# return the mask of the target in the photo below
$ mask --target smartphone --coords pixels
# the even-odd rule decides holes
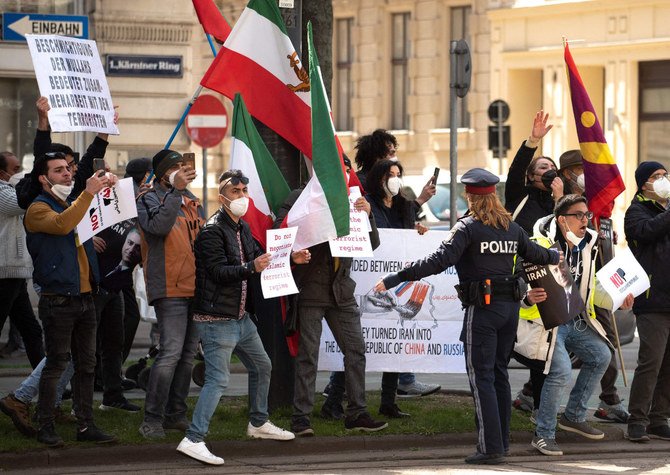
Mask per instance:
[[[191,169],[195,170],[195,154],[190,152],[185,152],[187,153],[183,153],[182,158],[183,156],[183,162],[185,166],[189,166]]]
[[[105,172],[105,162],[103,158],[94,158],[93,160],[93,164],[94,172],[98,173],[100,175],[99,171]]]
[[[433,184],[436,185],[437,183],[438,177],[440,172],[440,168],[439,167],[435,167],[433,175]]]

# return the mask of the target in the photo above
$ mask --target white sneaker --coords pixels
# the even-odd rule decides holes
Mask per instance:
[[[287,431],[276,426],[269,420],[260,427],[255,427],[250,423],[248,424],[247,435],[254,438],[277,440],[285,441],[288,440],[293,440],[295,437],[294,433]]]
[[[201,462],[213,465],[224,465],[224,459],[214,455],[209,451],[204,442],[193,442],[185,437],[178,446],[176,450],[181,453]]]

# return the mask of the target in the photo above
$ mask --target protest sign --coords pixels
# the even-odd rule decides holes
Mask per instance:
[[[529,285],[533,288],[543,288],[547,295],[547,299],[537,304],[541,319],[546,329],[550,329],[565,323],[577,316],[586,308],[578,288],[565,261],[555,265],[539,265],[524,261],[523,265]],[[556,242],[551,248],[561,251],[560,245]]]
[[[261,273],[261,286],[264,298],[270,298],[299,293],[291,271],[290,257],[292,248],[297,234],[297,227],[289,227],[291,228],[273,229],[267,229],[267,252],[272,254],[270,264]]]
[[[101,231],[117,223],[137,216],[137,211],[132,177],[119,180],[113,187],[105,188],[95,195],[92,201],[88,211],[82,220],[77,226],[77,232],[80,242],[83,243]]]
[[[51,109],[48,113],[51,130],[55,132],[87,131],[111,134],[120,134],[114,120],[114,110],[109,89],[95,41],[50,35],[25,35],[31,55],[41,96],[47,97]]]
[[[597,283],[599,288],[594,302],[597,306],[614,311],[620,307],[629,293],[636,297],[650,288],[650,281],[645,271],[633,255],[630,249],[627,247],[618,251],[611,261],[601,268],[596,274]]]
[[[349,235],[340,237],[329,241],[332,256],[337,257],[373,257],[373,252],[369,237],[370,226],[368,214],[364,211],[356,211],[354,207],[355,201],[361,197],[360,188],[356,186],[350,188],[349,200],[350,210],[350,231]]]
[[[409,264],[430,254],[449,236],[449,232],[432,230],[421,237],[415,230],[379,229],[381,244],[372,258],[357,258],[353,259],[351,276],[356,283],[354,294],[360,306],[362,330],[366,345],[366,371],[420,372],[439,373],[465,373],[464,358],[464,346],[459,340],[462,327],[463,311],[454,287],[459,281],[454,267],[450,267],[441,273],[415,282],[406,282],[383,293],[375,293],[372,289],[379,279],[388,273],[400,271]],[[320,345],[319,370],[343,370],[342,355],[328,327],[324,325]]]

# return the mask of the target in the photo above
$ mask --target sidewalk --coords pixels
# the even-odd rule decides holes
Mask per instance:
[[[384,460],[397,451],[416,451],[418,456],[426,457],[426,450],[435,458],[448,459],[462,459],[473,452],[476,444],[476,433],[463,433],[432,436],[410,435],[355,435],[344,437],[320,437],[300,438],[287,442],[250,440],[244,441],[213,441],[209,443],[213,452],[224,457],[227,464],[233,460],[264,457],[283,457],[292,458],[316,455],[330,460],[337,459],[345,463],[351,460],[351,453],[357,453],[369,460]],[[124,465],[162,463],[182,457],[176,451],[176,443],[133,446],[95,446],[83,448],[44,449],[21,454],[3,454],[0,458],[0,470],[59,469],[120,464]],[[613,424],[603,424],[599,426],[606,433],[605,440],[591,441],[574,434],[561,431],[557,432],[557,440],[566,455],[572,456],[582,454],[614,454],[650,452],[668,450],[667,442],[654,440],[645,444],[635,444],[624,440],[625,425]],[[513,432],[510,450],[510,460],[520,457],[539,458],[545,457],[530,446],[532,432]],[[553,457],[558,462],[561,457]]]

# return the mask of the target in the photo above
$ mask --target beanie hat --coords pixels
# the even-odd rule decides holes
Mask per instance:
[[[559,170],[563,170],[570,167],[574,166],[583,165],[582,159],[582,155],[580,150],[575,149],[567,151],[562,154],[559,159]]]
[[[132,177],[135,181],[140,180],[144,177],[146,173],[152,169],[152,164],[150,159],[146,158],[137,158],[129,161],[126,166],[126,172],[125,177]]]
[[[153,157],[152,162],[154,173],[157,179],[160,180],[168,169],[169,169],[178,163],[183,161],[182,155],[177,152],[168,149],[164,149],[159,152]]]
[[[653,161],[646,161],[641,163],[640,163],[635,172],[635,180],[639,191],[641,191],[642,187],[647,181],[652,174],[656,171],[660,169],[666,170],[665,166],[659,162]]]

